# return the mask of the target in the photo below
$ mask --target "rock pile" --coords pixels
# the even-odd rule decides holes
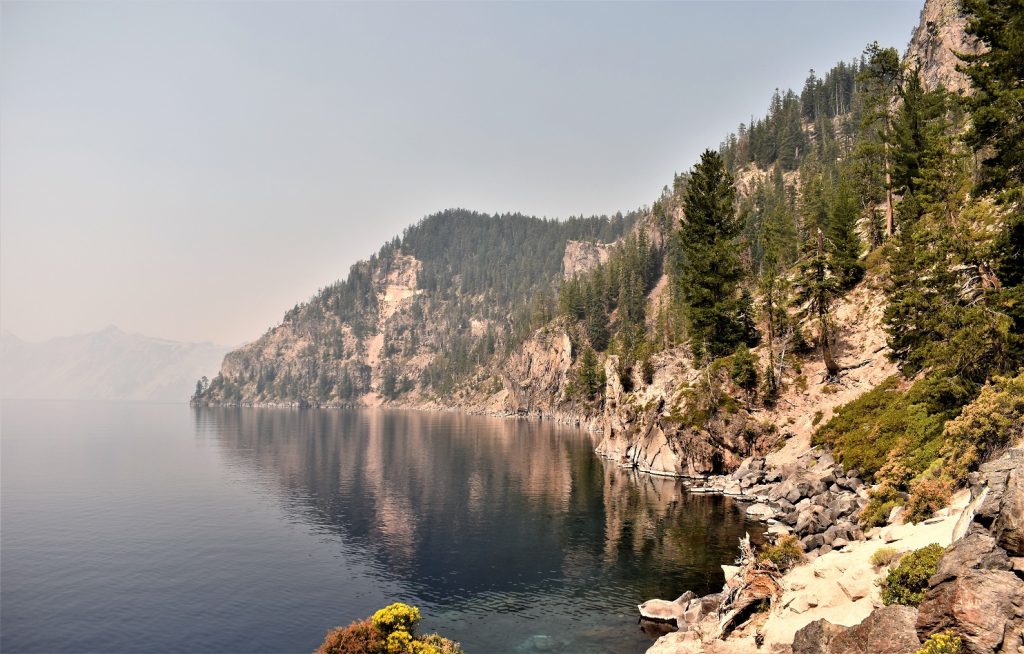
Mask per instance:
[[[768,466],[764,457],[748,458],[731,474],[709,478],[690,486],[691,492],[714,492],[753,502],[746,510],[747,515],[767,522],[769,536],[792,534],[799,538],[805,551],[823,553],[846,546],[850,541],[863,539],[864,535],[857,523],[857,515],[868,501],[867,489],[855,470],[844,471],[831,455],[815,448],[800,456],[795,465],[786,469]]]
[[[929,581],[929,589],[919,609],[916,626],[921,639],[950,628],[963,639],[966,652],[970,654],[1018,654],[1024,651],[1024,449],[1010,449],[1000,458],[982,465],[972,480],[976,506],[970,523],[965,525],[966,535],[952,544],[939,562],[938,570]]]
[[[875,609],[862,623],[852,627],[838,626],[826,620],[816,620],[797,632],[793,644],[793,654],[845,654],[849,652],[885,652],[891,654],[914,654],[924,640],[936,633],[951,631],[961,638],[965,654],[1024,654],[1024,448],[1010,450],[998,459],[984,464],[971,480],[973,500],[957,529],[962,535],[948,547],[939,562],[923,601],[917,608],[890,606]]]

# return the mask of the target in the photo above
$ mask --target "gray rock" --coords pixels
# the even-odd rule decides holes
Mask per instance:
[[[827,491],[827,485],[823,479],[819,478],[814,480],[811,484],[811,488],[809,493],[806,494],[810,495],[817,495],[823,493]]]
[[[793,654],[914,654],[920,646],[915,627],[918,612],[910,607],[894,605],[876,609],[860,624],[848,627],[833,624],[823,619],[808,624],[795,634],[792,648]]]
[[[836,503],[835,513],[839,515],[855,517],[862,507],[860,502],[856,496],[849,494],[847,494],[836,500],[835,505]]]
[[[831,643],[836,636],[846,631],[848,627],[837,625],[823,619],[819,619],[808,624],[795,633],[792,648],[793,654],[831,654]]]
[[[787,513],[792,511],[796,508],[793,504],[785,500],[780,500],[775,503],[781,513]]]
[[[705,595],[701,598],[702,610],[705,615],[719,610],[725,598],[726,594],[723,592]]]
[[[916,627],[921,638],[952,628],[964,641],[966,651],[972,654],[997,651],[1010,652],[1015,650],[1004,646],[1011,643],[1020,644],[1024,631],[1024,582],[1010,571],[968,569],[955,577],[931,587],[920,606]]]
[[[862,622],[837,635],[831,642],[831,654],[915,654],[920,645],[915,625],[918,616],[915,608],[898,605],[892,605],[876,609]]]
[[[771,507],[766,504],[760,503],[756,503],[747,507],[746,512],[745,512],[747,516],[759,519],[764,519],[775,516],[775,512]]]
[[[789,487],[781,497],[792,503],[797,503],[807,494],[799,486],[794,484]]]
[[[833,541],[837,538],[836,531],[837,531],[836,526],[831,526],[824,531],[822,535],[822,540],[825,545],[832,545]]]
[[[1024,460],[1021,465],[1010,470],[1002,500],[999,513],[994,522],[992,530],[998,544],[1013,556],[1024,556]]]
[[[929,586],[933,587],[950,580],[970,569],[1011,570],[1012,564],[1005,551],[998,547],[994,538],[982,529],[976,528],[965,536],[951,544],[939,560],[936,572],[929,580]]]
[[[820,534],[811,534],[802,538],[801,541],[805,552],[810,552],[818,549],[824,544]]]
[[[805,510],[799,514],[793,530],[799,534],[812,534],[821,532],[818,516],[815,512]]]

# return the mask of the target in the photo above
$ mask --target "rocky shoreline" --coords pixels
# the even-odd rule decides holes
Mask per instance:
[[[950,630],[962,639],[967,654],[1024,654],[1024,450],[1017,446],[972,474],[970,487],[959,492],[948,507],[920,524],[903,524],[896,510],[888,526],[864,531],[856,526],[856,514],[866,501],[866,489],[856,475],[841,472],[827,453],[804,452],[793,463],[814,463],[803,470],[768,464],[762,459],[748,459],[734,474],[709,479],[691,492],[712,492],[752,501],[746,512],[768,523],[769,536],[795,535],[806,549],[803,563],[784,574],[757,560],[748,543],[741,544],[740,566],[723,566],[727,579],[722,591],[702,598],[687,592],[674,601],[650,600],[639,606],[641,617],[677,625],[677,630],[662,637],[648,650],[648,654],[678,654],[768,652],[779,654],[915,654],[927,637]],[[874,564],[871,557],[885,546],[905,553],[934,543],[946,548],[920,607],[883,604],[877,584],[887,570]]]

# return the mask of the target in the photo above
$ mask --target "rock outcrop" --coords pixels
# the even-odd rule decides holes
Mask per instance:
[[[966,20],[961,10],[960,0],[926,0],[919,23],[909,44],[904,62],[912,68],[919,65],[922,82],[927,91],[941,86],[956,93],[965,93],[969,91],[969,82],[966,76],[956,68],[963,63],[956,54],[978,54],[982,49],[976,39],[966,33]]]
[[[968,654],[1017,654],[1024,650],[1024,570],[1014,564],[1020,555],[1022,507],[1024,500],[1024,448],[1013,448],[995,460],[982,464],[972,491],[979,501],[966,535],[949,547],[940,560],[936,574],[929,579],[929,588],[920,607],[916,626],[921,639],[949,629],[961,637]]]
[[[597,243],[586,241],[567,241],[562,263],[563,275],[567,278],[584,273],[608,261],[612,250],[612,244]]]
[[[895,605],[875,610],[862,622],[851,627],[832,624],[826,620],[819,620],[809,624],[796,633],[792,648],[793,654],[864,654],[868,652],[875,654],[914,654],[920,646],[915,626],[918,611],[910,607]]]

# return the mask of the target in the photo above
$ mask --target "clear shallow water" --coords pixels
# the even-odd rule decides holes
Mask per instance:
[[[422,608],[425,627],[461,641],[470,654],[533,652],[640,653],[651,643],[637,625],[636,604],[653,597],[673,598],[686,589],[708,593],[722,586],[721,564],[731,562],[746,526],[740,507],[727,499],[685,495],[677,481],[630,474],[596,458],[587,434],[543,423],[400,411],[304,411],[245,409],[195,409],[178,405],[6,401],[2,404],[0,454],[0,649],[7,652],[311,652],[330,627],[362,618],[393,600],[407,601]]]

